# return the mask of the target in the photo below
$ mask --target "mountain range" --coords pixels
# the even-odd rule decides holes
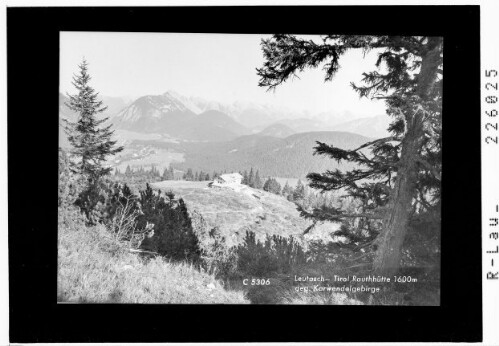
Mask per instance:
[[[173,94],[168,92],[161,95],[141,97],[113,117],[112,121],[117,128],[142,133],[157,133],[166,134],[174,138],[191,141],[228,141],[242,135],[249,134],[250,130],[237,122],[226,114],[216,110],[208,110],[198,114],[195,112],[200,110],[189,105],[183,102]]]
[[[346,163],[340,165],[329,158],[312,155],[317,140],[345,149],[353,149],[374,138],[386,136],[389,119],[386,115],[342,121],[351,116],[347,113],[337,114],[333,112],[319,114],[313,117],[304,117],[295,112],[287,116],[274,107],[243,103],[226,104],[206,102],[198,98],[188,98],[171,91],[163,94],[143,96],[127,104],[125,100],[118,98],[103,98],[105,103],[110,104],[108,110],[98,117],[107,116],[115,129],[115,135],[121,144],[126,144],[125,151],[114,160],[121,165],[126,165],[128,160],[136,166],[142,164],[167,166],[171,162],[179,170],[190,168],[207,172],[218,171],[239,171],[248,170],[252,167],[259,169],[262,176],[273,176],[293,178],[303,177],[310,172],[322,172],[328,169],[349,169],[354,167]],[[77,115],[66,107],[67,97],[59,94],[59,111],[60,119],[66,118],[74,121]],[[61,121],[60,132],[60,146],[65,147],[69,146]],[[144,152],[150,152],[154,154],[144,156]]]
[[[247,102],[236,102],[229,104],[213,101],[207,101],[201,98],[183,96],[173,91],[169,91],[163,94],[142,96],[131,102],[119,97],[103,97],[104,104],[109,108],[101,115],[109,117],[115,128],[140,133],[152,133],[164,135],[178,140],[207,142],[214,141],[226,141],[234,139],[241,135],[256,134],[273,136],[283,138],[294,133],[325,131],[342,131],[355,133],[370,137],[383,137],[388,134],[386,130],[389,122],[388,116],[382,115],[366,118],[359,118],[348,112],[324,112],[313,116],[307,112],[300,112],[278,107]],[[63,104],[68,101],[65,95],[59,94],[60,112],[61,117],[72,118],[74,114]]]

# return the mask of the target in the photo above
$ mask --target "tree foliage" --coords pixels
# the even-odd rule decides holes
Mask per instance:
[[[305,198],[305,188],[301,180],[298,180],[297,184],[293,192],[293,200],[297,201]]]
[[[351,84],[352,88],[362,97],[385,100],[388,114],[393,118],[389,128],[391,136],[366,143],[353,150],[344,150],[334,145],[318,142],[314,154],[328,156],[337,161],[355,163],[357,168],[344,172],[337,169],[319,173],[310,173],[307,177],[310,181],[310,187],[325,191],[344,189],[348,195],[363,201],[360,212],[352,213],[333,207],[325,207],[308,210],[301,209],[301,214],[317,221],[343,221],[350,218],[362,218],[368,244],[372,242],[373,234],[377,233],[376,241],[372,248],[377,250],[373,268],[379,273],[391,274],[399,269],[401,250],[407,232],[409,220],[414,213],[429,212],[438,213],[440,206],[441,154],[441,104],[443,76],[442,71],[442,37],[414,37],[327,35],[322,36],[319,42],[286,34],[262,40],[262,49],[265,61],[262,68],[257,69],[260,86],[273,89],[307,68],[323,67],[326,82],[332,80],[339,69],[339,58],[350,49],[361,49],[365,53],[375,50],[378,55],[374,71],[363,73],[362,85]],[[348,227],[342,227],[343,235],[356,236]]]
[[[69,100],[66,104],[67,107],[78,114],[77,122],[66,121],[66,131],[68,135],[68,139],[72,147],[71,152],[72,159],[71,164],[74,171],[92,181],[96,181],[101,177],[109,174],[113,168],[105,166],[106,158],[124,150],[122,146],[116,146],[117,141],[112,140],[113,131],[111,129],[112,125],[101,127],[109,118],[98,119],[97,115],[103,112],[107,109],[102,102],[98,100],[98,93],[88,84],[91,78],[88,72],[88,63],[84,60],[79,66],[79,73],[74,75],[72,84],[76,88],[77,93],[73,95],[67,94]]]
[[[277,180],[275,178],[269,177],[266,181],[263,186],[263,190],[269,192],[279,195],[281,194],[281,186]]]
[[[109,118],[98,119],[97,116],[107,109],[98,98],[98,93],[88,84],[91,78],[88,72],[88,63],[84,60],[79,66],[79,73],[74,75],[72,84],[78,92],[73,95],[67,94],[69,100],[65,105],[78,115],[75,122],[65,119],[65,128],[71,147],[69,159],[69,166],[72,172],[80,178],[87,181],[75,202],[86,215],[90,223],[95,223],[94,214],[97,204],[103,202],[104,198],[102,194],[102,177],[110,174],[112,168],[106,165],[106,160],[111,156],[122,151],[123,147],[116,145],[116,141],[112,140],[113,131],[111,129],[112,125],[102,126]]]

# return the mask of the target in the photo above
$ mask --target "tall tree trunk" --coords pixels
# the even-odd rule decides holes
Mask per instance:
[[[395,185],[390,197],[389,210],[384,220],[383,232],[379,236],[377,243],[378,247],[374,263],[375,273],[379,275],[392,276],[399,270],[402,246],[407,232],[408,221],[416,186],[418,169],[418,158],[421,147],[421,141],[423,133],[423,111],[405,113],[406,121],[406,133],[402,142],[402,147]],[[437,76],[438,64],[442,47],[442,39],[437,37],[430,37],[426,46],[422,58],[421,70],[418,76],[418,83],[416,93],[422,100],[426,98],[435,83]]]

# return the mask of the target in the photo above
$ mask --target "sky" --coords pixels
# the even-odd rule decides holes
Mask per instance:
[[[291,79],[273,91],[258,86],[259,78],[256,73],[256,68],[263,66],[263,56],[260,45],[261,39],[269,36],[260,35],[222,34],[153,33],[60,32],[60,91],[72,93],[75,89],[71,84],[72,76],[84,57],[88,61],[91,78],[91,86],[102,95],[124,97],[133,99],[146,95],[158,95],[173,90],[186,96],[193,96],[226,103],[241,101],[266,104],[298,110],[305,110],[313,114],[332,110],[340,112],[349,111],[357,116],[368,117],[386,113],[383,101],[360,99],[350,86],[350,82],[360,82],[363,73],[374,70],[374,63],[377,57],[375,52],[364,56],[360,50],[348,52],[340,58],[340,69],[332,82],[324,82],[324,72],[320,68],[310,69],[298,74],[298,78]]]

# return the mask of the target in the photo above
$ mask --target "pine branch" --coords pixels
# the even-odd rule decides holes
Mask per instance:
[[[350,214],[348,213],[341,213],[343,214],[339,215],[340,217],[345,218],[359,218],[378,219],[383,219],[384,217],[383,215],[375,214],[357,213]]]
[[[332,208],[324,206],[317,208],[313,208],[311,212],[307,211],[300,206],[298,206],[298,210],[301,216],[307,219],[311,219],[319,221],[334,221],[339,222],[346,218],[356,218],[379,219],[383,219],[384,215],[380,214],[358,213],[347,213],[337,208]]]

